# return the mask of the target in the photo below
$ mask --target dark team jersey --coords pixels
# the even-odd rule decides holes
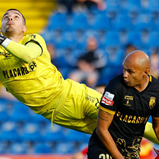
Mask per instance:
[[[100,104],[100,108],[104,110],[110,110],[115,112],[114,118],[109,128],[109,131],[113,138],[119,150],[125,157],[126,158],[139,158],[140,152],[140,143],[144,133],[145,125],[150,115],[157,117],[159,117],[159,84],[158,80],[151,76],[149,76],[150,80],[148,85],[146,89],[141,92],[132,87],[128,87],[123,80],[123,74],[121,74],[110,81],[106,88],[101,100]],[[93,144],[97,144],[101,145],[101,143],[98,138],[95,132],[95,130],[90,141],[90,145]],[[103,145],[101,146],[105,149]]]

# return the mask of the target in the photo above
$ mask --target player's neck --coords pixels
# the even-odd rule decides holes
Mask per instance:
[[[143,92],[141,91],[145,90],[149,83],[149,76],[146,76],[142,81],[142,83],[141,84],[134,87],[136,89],[140,92]]]
[[[23,34],[19,35],[11,34],[7,35],[5,35],[7,38],[15,42],[19,42],[23,37]]]

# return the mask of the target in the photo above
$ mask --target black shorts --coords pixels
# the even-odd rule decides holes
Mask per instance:
[[[107,150],[101,142],[97,136],[95,132],[96,131],[94,131],[91,137],[89,142],[88,151],[87,153],[88,159],[113,159]]]
[[[87,156],[88,156],[88,159],[113,159],[108,152],[104,150],[100,147],[98,145],[95,145],[93,146],[90,147],[89,145]]]

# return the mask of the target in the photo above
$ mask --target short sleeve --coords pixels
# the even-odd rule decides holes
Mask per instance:
[[[116,80],[118,79],[114,79],[110,81],[105,89],[105,90],[100,102],[100,106],[105,108],[111,111],[116,111],[118,106],[120,102],[122,91],[122,87],[120,81]]]
[[[153,110],[151,115],[155,117],[159,117],[159,103],[157,103],[157,104]]]

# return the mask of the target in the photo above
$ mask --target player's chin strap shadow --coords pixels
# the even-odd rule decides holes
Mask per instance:
[[[158,150],[154,148],[153,147],[154,151],[158,154],[157,155],[155,159],[159,159],[159,150]]]

